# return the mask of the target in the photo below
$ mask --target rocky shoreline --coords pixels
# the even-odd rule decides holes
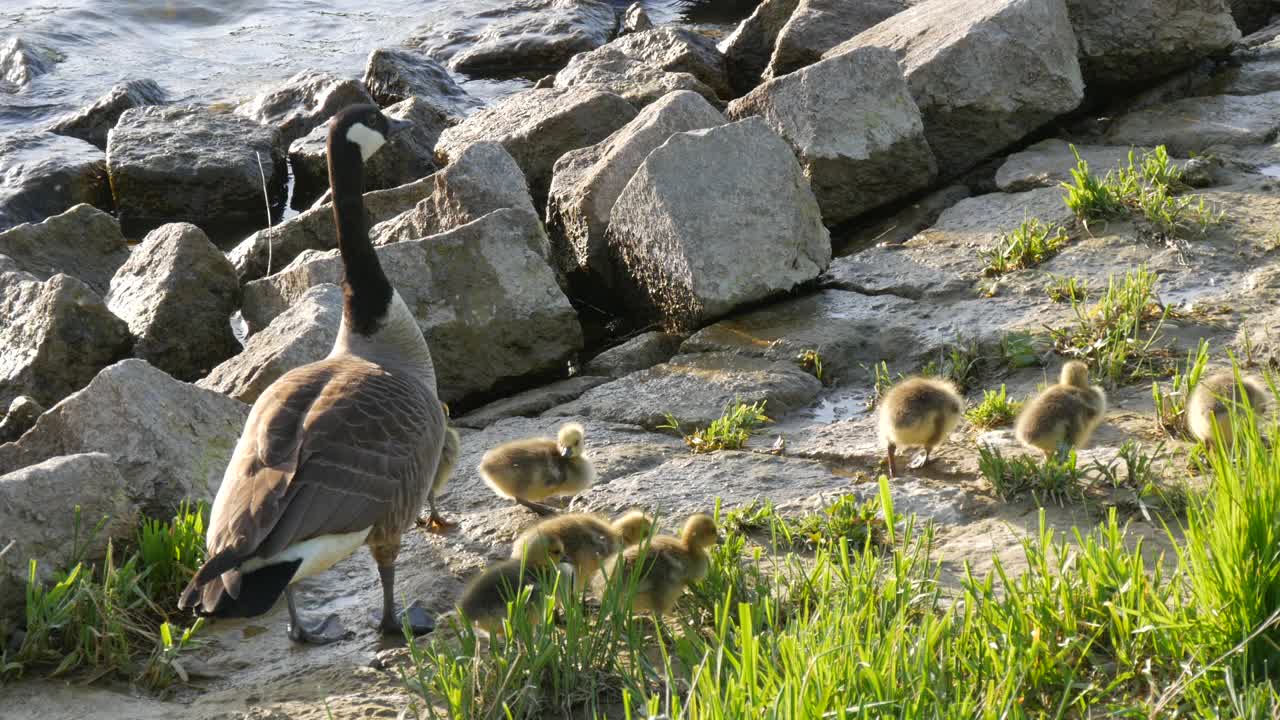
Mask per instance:
[[[108,532],[132,532],[128,519],[213,495],[252,402],[275,377],[329,353],[341,311],[341,277],[324,170],[323,124],[345,105],[372,101],[415,128],[371,160],[364,204],[381,263],[422,327],[464,448],[443,505],[463,523],[458,534],[406,538],[404,591],[444,613],[468,578],[530,520],[497,504],[474,470],[482,452],[501,441],[546,433],[565,420],[584,422],[601,483],[574,503],[599,512],[646,506],[668,517],[766,498],[798,513],[836,492],[874,498],[882,453],[868,406],[880,386],[875,372],[912,373],[961,351],[982,367],[968,400],[1001,383],[1022,398],[1063,362],[1051,333],[1079,321],[1077,310],[1044,292],[1057,278],[1076,278],[1097,292],[1140,266],[1159,275],[1160,349],[1178,359],[1207,339],[1218,367],[1234,355],[1265,369],[1280,365],[1280,42],[1270,0],[876,0],[765,0],[725,38],[648,21],[640,4],[625,10],[599,0],[534,1],[470,34],[442,22],[411,32],[400,46],[375,49],[360,80],[304,70],[234,108],[169,104],[152,81],[126,81],[80,112],[24,137],[0,137],[0,412],[0,548],[17,541],[0,559],[0,630],[20,611],[29,557],[56,566],[70,541],[70,506],[114,520]],[[168,717],[179,702],[190,717],[325,717],[321,697],[348,712],[403,707],[403,692],[382,665],[372,630],[331,648],[291,652],[282,633],[252,631],[280,618],[214,626],[198,655],[202,684],[166,700],[26,682],[14,689],[33,717],[92,702],[114,717]],[[1011,430],[981,433],[965,422],[926,470],[894,481],[897,510],[939,522],[941,556],[950,563],[1013,555],[1038,508],[994,499],[978,468],[976,442],[1013,449]],[[1189,197],[1203,198],[1222,218],[1188,236],[1133,215],[1086,223],[1062,199],[1078,156],[1100,175],[1159,145],[1168,148]],[[734,403],[765,402],[773,423],[752,450],[693,456],[666,426],[703,427]],[[1156,444],[1148,380],[1111,387],[1113,410],[1084,457],[1108,463],[1127,439]],[[377,593],[370,565],[360,556],[303,586],[311,604],[352,616]],[[1070,236],[1059,252],[1035,266],[992,275],[985,259],[1032,217]],[[545,73],[536,86],[484,107],[450,75],[497,76],[513,71]],[[16,37],[0,48],[0,94],[57,65]],[[1027,363],[1004,363],[1011,336],[1032,338]],[[1057,508],[1053,520],[1063,528],[1088,516],[1085,508]],[[249,326],[242,345],[229,320],[238,312]],[[821,373],[796,361],[807,351],[822,359]],[[290,200],[300,213],[267,227]]]

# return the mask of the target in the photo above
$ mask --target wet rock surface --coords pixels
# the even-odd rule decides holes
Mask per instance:
[[[1048,139],[1035,144],[1021,151],[1008,156],[996,172],[995,183],[1003,192],[1012,193],[1046,187],[1056,187],[1073,179],[1069,171],[1076,167],[1076,159],[1072,149],[1088,164],[1091,172],[1103,176],[1119,167],[1127,167],[1131,152],[1137,164],[1151,148],[1122,145],[1109,146],[1101,145],[1073,145],[1060,139]],[[1175,167],[1185,167],[1185,161],[1174,160]]]
[[[56,274],[63,273],[80,279],[98,294],[105,295],[116,270],[129,256],[128,247],[115,218],[85,203],[38,223],[23,224],[0,233],[0,253],[14,261],[16,267],[44,281]]]
[[[22,223],[39,222],[81,203],[111,210],[111,191],[107,183],[106,158],[100,150],[81,140],[43,132],[0,134],[0,231]]]
[[[45,48],[34,45],[20,37],[14,35],[3,42],[0,46],[0,92],[12,93],[17,92],[31,83],[34,79],[51,71],[57,60],[56,54]]]
[[[158,84],[148,79],[134,79],[115,85],[106,93],[87,107],[54,123],[49,129],[54,133],[84,140],[105,151],[109,132],[113,128],[124,111],[135,107],[164,104],[167,95]]]
[[[286,174],[284,149],[279,132],[241,116],[190,106],[152,106],[126,110],[108,138],[107,165],[119,217],[127,232],[144,232],[167,222],[191,222],[215,237],[227,226],[259,226],[265,222],[264,177],[268,193],[280,199]]]
[[[279,131],[282,143],[287,146],[322,124],[344,107],[357,104],[372,104],[373,100],[359,81],[313,70],[307,70],[298,73],[276,87],[237,107],[236,114],[262,124],[274,127]]]
[[[198,227],[186,223],[163,225],[148,234],[112,278],[105,300],[109,311],[127,322],[134,339],[133,355],[181,380],[191,381],[203,376],[216,365],[237,352],[239,345],[232,333],[228,318],[239,306],[240,288],[233,266]]]
[[[1105,136],[1106,142],[1118,145],[1147,145],[1164,144],[1172,154],[1185,156],[1219,144],[1232,145],[1262,144],[1271,140],[1280,128],[1280,91],[1250,96],[1228,95],[1188,98],[1135,111],[1117,118],[1110,126]]]
[[[597,355],[584,365],[584,372],[590,375],[600,375],[618,378],[637,371],[646,369],[670,359],[678,350],[683,340],[682,336],[656,331],[643,333]]]
[[[371,52],[366,63],[363,82],[369,95],[381,106],[386,107],[416,96],[451,117],[459,119],[479,107],[480,103],[459,86],[444,66],[424,53],[400,48],[380,48]]]
[[[342,317],[342,290],[335,284],[321,284],[308,289],[298,301],[249,338],[242,351],[219,365],[196,383],[200,387],[227,395],[242,402],[252,404],[269,385],[291,369],[323,359],[332,349]]]

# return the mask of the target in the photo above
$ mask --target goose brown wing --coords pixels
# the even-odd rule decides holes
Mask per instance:
[[[383,521],[409,485],[435,471],[421,465],[433,461],[443,436],[443,413],[430,390],[416,380],[356,359],[330,359],[292,370],[274,383],[255,405],[230,464],[210,517],[209,548],[211,556],[229,549],[242,559],[254,556],[269,557],[296,542],[323,535],[356,532]]]

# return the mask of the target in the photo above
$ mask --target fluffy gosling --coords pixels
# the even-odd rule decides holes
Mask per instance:
[[[1106,396],[1101,387],[1089,385],[1088,368],[1083,362],[1069,361],[1062,367],[1059,383],[1049,387],[1027,403],[1017,420],[1015,431],[1016,438],[1026,447],[1042,450],[1048,460],[1061,450],[1080,447],[1087,444],[1093,432],[1103,419],[1106,412]]]
[[[654,536],[646,547],[642,544],[627,548],[611,564],[609,576],[621,572],[625,578],[636,572],[636,564],[643,550],[645,558],[639,572],[633,604],[633,612],[653,612],[658,618],[670,612],[687,586],[704,578],[709,570],[710,560],[707,550],[717,543],[717,527],[709,515],[699,513],[688,518],[679,537],[665,536]]]
[[[928,462],[931,451],[946,439],[958,423],[963,411],[964,401],[952,383],[935,379],[916,377],[905,380],[890,389],[881,402],[879,417],[879,432],[886,449],[889,477],[896,477],[896,451],[899,446],[924,448],[924,453],[910,463],[912,469],[922,467]]]
[[[455,522],[445,520],[438,511],[436,505],[436,497],[447,484],[454,471],[460,450],[460,438],[457,432],[451,427],[447,427],[443,447],[432,486],[429,488],[427,498],[430,510],[429,518],[419,518],[417,524],[426,528],[432,532],[442,532],[458,524]]]
[[[539,577],[556,569],[564,556],[564,546],[557,537],[543,536],[533,540],[524,547],[525,556],[500,561],[491,565],[467,585],[457,605],[458,612],[469,622],[492,635],[502,633],[508,605],[526,586],[530,586],[530,595],[525,605],[528,620],[532,625],[541,622],[543,608],[542,593],[538,583]]]
[[[564,560],[574,567],[574,591],[580,595],[600,569],[604,561],[628,547],[638,544],[651,533],[652,520],[641,511],[631,511],[611,522],[598,515],[583,513],[566,514],[544,520],[529,528],[518,537],[513,545],[512,558],[519,559],[531,544],[554,537],[564,546]]]
[[[541,515],[554,515],[558,511],[537,501],[555,496],[575,495],[589,488],[596,478],[592,463],[583,456],[584,429],[579,423],[567,423],[560,428],[557,438],[530,438],[505,443],[489,450],[482,458],[478,471],[485,483],[499,496],[509,498]]]
[[[1187,407],[1187,424],[1191,434],[1207,446],[1211,446],[1214,440],[1214,426],[1218,428],[1219,437],[1225,446],[1229,447],[1233,441],[1233,433],[1230,417],[1232,405],[1247,398],[1249,406],[1254,410],[1256,418],[1266,413],[1268,402],[1267,393],[1258,381],[1249,377],[1242,377],[1240,387],[1236,383],[1233,372],[1220,372],[1200,380],[1190,396]],[[1243,387],[1244,398],[1240,395]]]

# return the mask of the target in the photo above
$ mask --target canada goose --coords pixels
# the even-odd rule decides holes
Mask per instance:
[[[384,595],[379,626],[384,633],[400,633],[402,615],[416,634],[432,630],[433,619],[416,603],[398,613],[394,601],[394,567],[403,531],[413,523],[437,469],[445,436],[445,422],[429,348],[413,315],[385,276],[365,228],[362,164],[386,141],[386,137],[409,124],[384,117],[373,105],[347,107],[329,121],[328,160],[339,249],[344,266],[344,313],[334,347],[326,359],[291,370],[272,384],[254,403],[212,507],[207,535],[208,558],[181,595],[179,606],[213,617],[250,617],[268,612],[283,593],[288,603],[290,638],[301,642],[328,643],[345,636],[336,614],[313,624],[299,619],[291,584],[326,570],[364,544],[369,546],[379,572]]]
[[[454,470],[460,449],[460,438],[455,429],[446,426],[445,437],[439,461],[433,482],[427,496],[430,513],[429,518],[418,518],[417,525],[425,527],[434,532],[444,531],[458,523],[445,520],[439,513],[436,507],[436,497],[443,489],[448,482]],[[447,414],[447,405],[444,410]]]
[[[562,543],[566,560],[574,567],[575,591],[581,594],[598,571],[605,560],[626,548],[639,543],[650,534],[652,522],[642,511],[631,511],[611,522],[597,515],[585,513],[566,514],[544,520],[529,528],[518,537],[513,545],[512,559],[523,556],[528,546],[548,537],[555,538]]]
[[[541,620],[543,607],[541,589],[537,581],[556,568],[566,554],[564,544],[557,537],[545,535],[532,538],[522,547],[523,555],[492,564],[468,584],[456,607],[466,620],[491,634],[501,634],[508,605],[524,586],[530,586],[530,595],[525,606],[529,622],[535,624]]]
[[[1215,423],[1224,446],[1232,445],[1233,433],[1230,419],[1232,403],[1240,402],[1246,397],[1256,416],[1265,414],[1268,402],[1267,394],[1261,385],[1254,379],[1246,376],[1241,378],[1241,384],[1237,386],[1234,372],[1221,372],[1200,380],[1192,392],[1187,405],[1187,425],[1192,434],[1207,445],[1211,445],[1214,439],[1214,429]],[[1244,397],[1239,396],[1243,387]]]
[[[669,613],[687,585],[705,578],[711,562],[706,549],[715,545],[717,538],[717,528],[713,519],[708,515],[700,513],[688,518],[679,537],[665,536],[654,536],[647,545],[643,543],[629,547],[611,564],[609,573],[611,577],[620,571],[625,579],[633,573],[638,573],[632,609],[636,612],[651,612],[658,616]],[[643,554],[644,559],[638,572],[635,565]]]
[[[916,377],[905,380],[891,388],[882,401],[879,416],[879,432],[886,449],[889,477],[896,477],[896,449],[900,446],[924,448],[924,453],[911,462],[909,468],[918,468],[927,463],[932,449],[945,440],[958,422],[963,410],[963,400],[952,383],[930,378]]]
[[[1015,435],[1026,447],[1040,449],[1048,459],[1061,449],[1081,447],[1086,444],[1106,413],[1106,396],[1101,387],[1089,385],[1088,368],[1083,362],[1069,361],[1062,367],[1059,383],[1047,388],[1028,403],[1017,419]]]
[[[536,502],[553,496],[578,494],[591,486],[596,476],[592,463],[583,456],[584,429],[580,424],[570,422],[561,427],[556,438],[531,438],[508,442],[490,449],[482,458],[478,471],[485,483],[500,496],[509,498],[541,515],[555,514],[557,509]]]

